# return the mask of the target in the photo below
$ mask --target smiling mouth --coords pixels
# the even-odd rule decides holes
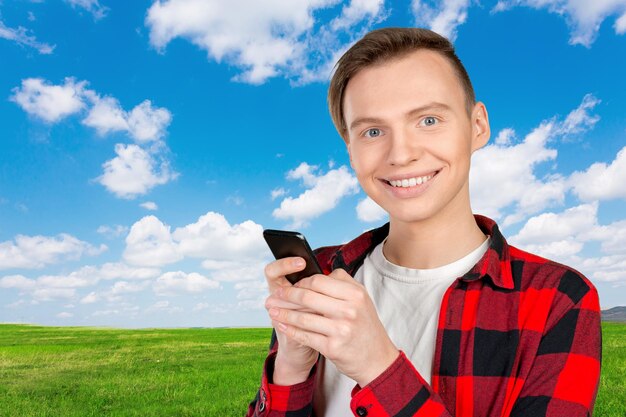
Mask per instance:
[[[400,180],[395,180],[387,181],[389,180],[384,180],[387,184],[395,188],[409,188],[424,184],[426,183],[436,176],[440,171],[435,171],[434,173],[426,176],[422,176],[407,178]]]

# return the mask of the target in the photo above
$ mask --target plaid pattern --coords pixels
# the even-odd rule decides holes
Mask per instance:
[[[475,216],[479,227],[491,237],[490,247],[480,261],[467,273],[452,284],[445,293],[441,305],[431,383],[427,384],[402,352],[393,364],[381,375],[365,387],[356,386],[352,392],[351,409],[355,416],[406,416],[433,417],[437,416],[490,417],[570,417],[591,416],[599,382],[601,354],[601,336],[599,302],[596,289],[585,277],[570,268],[520,250],[507,244],[494,221],[482,216]],[[297,417],[313,415],[312,402],[315,386],[315,367],[308,380],[298,385],[282,387],[271,384],[275,354],[278,347],[273,334],[259,392],[249,407],[247,416]],[[388,224],[362,235],[345,245],[318,249],[316,254],[326,274],[337,268],[344,268],[352,276],[361,265],[366,255],[388,235]]]

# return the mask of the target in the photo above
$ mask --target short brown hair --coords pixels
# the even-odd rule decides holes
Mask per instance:
[[[433,31],[421,28],[384,28],[369,32],[344,53],[335,66],[335,71],[331,80],[328,92],[328,106],[335,127],[344,140],[348,139],[343,107],[343,101],[345,90],[350,79],[359,71],[365,68],[386,62],[392,59],[400,58],[419,49],[428,49],[439,53],[450,62],[461,84],[465,94],[466,108],[469,116],[476,102],[474,90],[466,70],[456,54],[453,46],[449,40]]]

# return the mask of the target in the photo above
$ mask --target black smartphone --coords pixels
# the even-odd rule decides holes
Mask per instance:
[[[316,274],[321,274],[323,273],[314,254],[305,238],[301,233],[290,231],[267,229],[263,231],[264,238],[276,259],[295,256],[302,257],[306,263],[306,267],[301,271],[291,274],[286,275],[287,280],[293,284],[306,277]]]

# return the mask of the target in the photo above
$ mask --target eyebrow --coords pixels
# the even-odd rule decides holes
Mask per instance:
[[[432,102],[427,104],[413,109],[405,113],[405,118],[408,119],[412,118],[419,114],[429,110],[436,110],[451,111],[451,107],[446,104],[437,102]],[[351,130],[358,126],[362,124],[371,123],[376,124],[380,124],[385,123],[383,119],[372,117],[362,117],[354,120],[350,125],[349,130]]]

